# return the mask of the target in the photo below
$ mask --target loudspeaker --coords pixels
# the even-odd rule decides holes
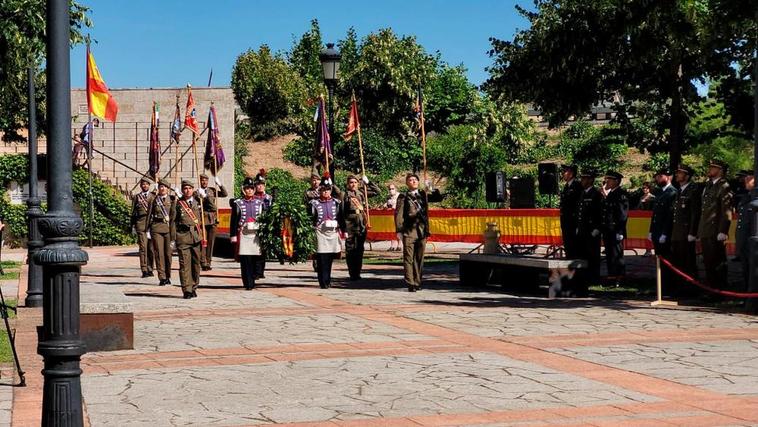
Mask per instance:
[[[529,178],[523,178],[516,177],[509,179],[508,184],[510,195],[510,208],[518,209],[535,208],[535,188],[533,179]]]
[[[558,194],[559,190],[558,181],[558,171],[557,164],[553,163],[540,163],[538,166],[538,176],[539,190],[540,194]]]
[[[485,179],[486,201],[492,203],[500,203],[505,202],[507,197],[506,186],[506,181],[504,172],[499,171],[485,174]]]

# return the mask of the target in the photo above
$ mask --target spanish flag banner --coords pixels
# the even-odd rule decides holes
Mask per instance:
[[[98,69],[93,56],[88,47],[87,48],[87,99],[89,112],[93,115],[112,122],[116,121],[118,110],[118,105],[111,94]]]

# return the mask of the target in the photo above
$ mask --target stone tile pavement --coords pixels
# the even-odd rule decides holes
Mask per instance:
[[[140,279],[135,248],[95,248],[83,271],[82,284],[103,283],[120,288],[135,306],[135,350],[89,353],[82,358],[85,420],[91,426],[245,426],[254,425],[303,426],[525,426],[548,425],[635,426],[758,425],[758,324],[754,317],[696,307],[651,309],[647,301],[557,300],[512,296],[493,289],[461,289],[454,264],[429,265],[425,289],[413,295],[404,291],[398,265],[365,265],[364,282],[348,282],[343,260],[335,263],[336,284],[329,290],[319,289],[310,265],[267,265],[266,277],[254,291],[242,291],[236,264],[228,260],[214,260],[214,270],[203,275],[198,298],[187,301],[177,286],[157,287],[156,279]],[[36,326],[42,323],[39,310],[21,308],[18,321],[19,345],[29,387],[23,388],[0,387],[0,426],[5,402],[14,426],[39,425],[41,390],[41,360],[36,354]]]

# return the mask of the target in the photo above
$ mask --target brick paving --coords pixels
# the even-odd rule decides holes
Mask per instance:
[[[99,282],[120,288],[135,307],[135,350],[89,353],[82,358],[82,384],[87,424],[94,426],[265,425],[290,426],[533,426],[544,425],[637,426],[758,425],[758,324],[754,317],[704,308],[650,308],[648,301],[548,300],[537,297],[517,297],[491,289],[460,288],[454,264],[429,265],[427,288],[413,295],[403,291],[400,267],[391,265],[365,265],[364,282],[348,282],[343,260],[335,263],[335,287],[321,291],[309,265],[268,265],[266,277],[254,291],[242,291],[236,264],[228,260],[214,260],[214,270],[203,276],[198,299],[183,300],[178,286],[156,287],[157,279],[140,279],[135,248],[95,248],[82,274],[82,286]],[[17,322],[19,346],[29,386],[13,389],[12,426],[39,425],[41,394],[41,359],[36,354],[36,326],[42,323],[39,310],[21,308]],[[0,426],[7,398],[0,383]]]

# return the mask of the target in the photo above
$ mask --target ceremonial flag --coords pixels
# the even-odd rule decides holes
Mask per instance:
[[[181,114],[177,95],[177,100],[175,109],[175,113],[171,128],[170,138],[178,144],[181,134],[181,129],[182,123],[181,118]]]
[[[199,134],[199,129],[197,121],[196,106],[191,90],[191,87],[188,86],[188,97],[186,106],[184,123],[185,127],[191,130],[194,134]]]
[[[319,109],[318,107],[319,121],[317,131],[317,135],[320,152],[324,153],[324,156],[331,156],[332,150],[329,131],[326,114],[325,102],[323,96],[319,100]]]
[[[212,170],[215,176],[219,168],[220,170],[226,160],[220,140],[220,132],[218,128],[215,106],[211,105],[208,117],[208,136],[204,158],[204,163],[205,169]]]
[[[90,51],[88,45],[86,53],[87,57],[86,80],[86,86],[88,107],[88,111],[93,115],[107,120],[112,122],[116,121],[118,110],[118,105],[110,93],[106,84],[103,79],[95,62],[94,57]]]
[[[360,127],[358,112],[357,102],[354,94],[353,94],[348,122],[347,130],[343,137],[346,141],[350,141],[353,134],[357,132]]]
[[[149,163],[149,169],[148,174],[153,177],[157,177],[160,167],[161,147],[159,137],[159,105],[154,102],[151,121],[150,136]]]
[[[419,84],[417,91],[417,95],[415,103],[413,108],[414,116],[420,130],[422,127],[422,123],[424,119],[423,104],[423,95],[421,86]]]

